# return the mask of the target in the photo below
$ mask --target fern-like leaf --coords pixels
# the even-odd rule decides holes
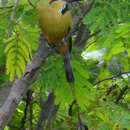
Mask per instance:
[[[19,79],[24,72],[26,67],[26,62],[29,62],[30,61],[31,53],[31,48],[28,41],[25,39],[23,33],[13,33],[13,35],[8,39],[4,41],[7,45],[5,49],[5,52],[7,56],[6,63],[6,73],[10,76],[10,80],[13,81],[13,80],[16,75]],[[17,25],[17,30],[15,31],[22,32],[18,26]]]

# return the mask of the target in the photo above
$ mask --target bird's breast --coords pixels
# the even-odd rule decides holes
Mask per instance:
[[[39,12],[39,22],[43,33],[46,38],[50,44],[52,43],[56,45],[57,45],[61,42],[62,38],[66,36],[68,32],[68,28],[72,26],[72,18],[70,12],[68,11],[63,15],[58,13],[55,9],[49,9],[47,10],[41,10],[41,12]]]

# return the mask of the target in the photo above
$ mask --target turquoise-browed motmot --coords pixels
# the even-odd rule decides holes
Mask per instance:
[[[57,45],[61,44],[62,39],[66,37],[72,27],[72,17],[70,11],[68,10],[68,6],[66,2],[65,1],[51,0],[40,0],[39,4],[38,5],[39,23],[43,34],[46,39],[50,45],[59,46]],[[59,53],[62,54],[64,63],[64,65],[66,76],[67,81],[70,83],[74,82],[74,77],[71,64],[70,58],[70,54],[72,46],[71,38],[68,39],[65,44],[61,46],[58,50]]]

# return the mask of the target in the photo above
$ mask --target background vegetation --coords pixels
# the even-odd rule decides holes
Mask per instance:
[[[79,115],[77,115],[76,103],[72,94],[72,89],[66,81],[61,56],[56,54],[48,58],[40,71],[40,74],[35,82],[30,86],[28,91],[14,113],[12,118],[4,130],[35,129],[38,125],[39,117],[42,109],[45,109],[45,103],[50,103],[47,99],[49,94],[54,91],[55,97],[55,108],[58,108],[48,118],[44,120],[44,128],[55,130],[74,130],[78,129],[79,120],[77,116],[80,116],[82,127],[87,127],[91,130],[125,130],[130,129],[130,90],[129,92],[130,79],[130,15],[129,11],[130,7],[130,2],[127,0],[95,0],[93,6],[87,15],[84,17],[77,33],[73,37],[73,48],[71,57],[72,61],[75,78],[75,93],[79,110]],[[19,0],[17,4],[15,0],[2,0],[0,3],[0,88],[3,88],[4,84],[9,80],[14,83],[15,78],[20,78],[24,72],[27,64],[32,58],[38,49],[39,43],[40,30],[37,18],[37,10],[36,5],[39,0]],[[83,4],[80,1],[80,5],[75,3],[69,6],[74,16],[74,22],[81,15],[84,8],[82,8]],[[17,7],[15,8],[15,3]]]

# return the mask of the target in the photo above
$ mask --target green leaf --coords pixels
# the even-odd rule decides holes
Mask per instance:
[[[87,79],[89,78],[89,74],[87,72],[77,61],[73,61],[73,65],[77,72],[82,76]]]

